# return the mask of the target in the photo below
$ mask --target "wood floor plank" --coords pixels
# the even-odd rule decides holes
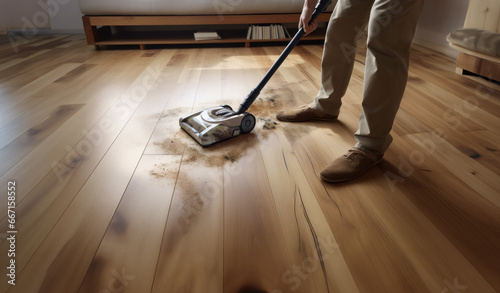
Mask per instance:
[[[160,122],[156,128],[146,149],[144,154],[175,154],[180,155],[184,154],[185,148],[185,140],[188,143],[196,143],[185,134],[179,125],[179,118],[193,112],[193,104],[196,98],[197,88],[197,84],[200,80],[201,72],[197,70],[195,74],[191,73],[191,69],[197,67],[204,58],[204,54],[198,54],[196,59],[191,55],[179,53],[175,55],[167,66],[163,80],[166,81],[160,86],[163,92],[169,96],[167,103],[162,110]],[[195,50],[191,52],[199,52]]]
[[[308,77],[304,77],[304,73],[310,76],[318,73],[317,69],[310,67],[303,69],[300,67],[303,63],[303,58],[292,52],[289,56],[290,61],[284,61],[291,65],[281,67],[276,73],[262,92],[259,99],[252,106],[249,111],[255,113],[264,118],[276,120],[275,114],[283,110],[288,109],[312,102],[318,90]],[[267,69],[271,67],[281,53],[281,47],[276,48],[263,48],[269,57],[263,58],[262,67],[263,67],[262,76],[264,75]],[[305,70],[312,70],[310,72]]]
[[[479,292],[496,292],[489,283],[447,238],[431,222],[427,221],[425,216],[419,212],[407,198],[409,191],[402,192],[398,189],[393,189],[391,184],[387,184],[385,177],[387,171],[377,169],[379,176],[373,175],[373,180],[366,180],[352,186],[354,194],[367,194],[362,198],[381,222],[388,233],[401,249],[405,257],[410,261],[418,276],[432,293],[446,289],[448,283],[456,278]],[[325,145],[331,145],[336,140],[327,135],[321,135],[322,139],[328,141]],[[422,191],[414,193],[416,197],[422,196]],[[432,257],[422,259],[422,255],[428,255]],[[383,171],[385,176],[380,176]],[[338,192],[342,192],[341,188]]]
[[[500,154],[497,147],[500,143],[500,133],[497,134],[486,130],[470,133],[470,140],[465,145],[463,142],[462,137],[469,134],[459,133],[457,136],[449,137],[448,141],[457,149],[466,155],[474,159],[492,171],[496,174],[500,174]]]
[[[31,50],[24,53],[20,53],[14,56],[17,58],[12,58],[11,56],[7,57],[0,58],[1,63],[0,64],[0,71],[2,71],[10,67],[20,63],[26,61],[39,55],[47,53],[50,49],[47,49],[43,50]]]
[[[485,111],[479,107],[482,101],[487,99],[491,99],[493,92],[484,88],[485,93],[484,96],[480,95],[467,96],[463,94],[458,96],[453,95],[439,87],[429,82],[422,82],[416,88],[409,84],[409,91],[416,90],[415,94],[426,98],[420,100],[419,107],[426,107],[428,112],[433,112],[439,122],[446,121],[445,125],[454,129],[463,131],[472,130],[479,130],[483,128],[492,129],[500,122],[499,118]],[[405,100],[412,103],[415,111],[419,111],[411,98]],[[436,124],[432,129],[437,128]],[[422,108],[420,111],[425,112]],[[429,100],[429,104],[425,103]]]
[[[97,252],[93,259],[85,278],[78,292],[96,292],[118,288],[124,288],[119,292],[150,292],[152,286],[156,268],[153,264],[157,263],[162,241],[162,235],[166,222],[174,189],[176,183],[181,157],[175,156],[150,155],[142,157],[110,223]],[[124,274],[127,278],[121,278]]]
[[[30,128],[45,116],[57,105],[89,102],[98,95],[115,95],[116,86],[130,84],[134,75],[126,72],[132,68],[131,63],[122,64],[113,59],[115,58],[111,58],[100,65],[108,70],[103,70],[94,65],[83,64],[61,77],[48,86],[10,108],[12,114],[7,115],[6,120],[10,118],[11,122],[0,129],[0,133],[5,139],[4,143],[9,142]],[[130,55],[130,61],[134,57]],[[89,88],[89,84],[95,85]]]
[[[268,59],[264,56],[255,56],[243,48],[232,48],[222,55],[223,61],[221,65],[222,74],[221,95],[223,103],[231,106],[236,110],[242,102],[258,84],[260,82],[268,68],[262,68],[259,61]]]
[[[414,213],[417,209],[410,203],[402,192],[388,192],[387,186],[375,181],[370,187],[370,195],[364,198],[369,206],[373,209],[377,216],[384,224],[389,233],[395,241],[430,292],[441,292],[447,288],[447,283],[455,282],[466,285],[469,289],[479,292],[496,292],[488,282],[448,239],[429,221],[422,214]],[[422,255],[427,256],[422,259]]]
[[[113,215],[139,161],[155,126],[158,122],[157,110],[158,104],[166,103],[166,97],[154,95],[146,99],[136,101],[139,105],[133,116],[122,130],[120,134],[70,205],[39,247],[36,254],[31,258],[18,278],[20,286],[10,287],[9,292],[35,292],[39,291],[52,292],[64,291],[69,292],[76,292],[84,278],[108,225],[102,225],[102,223],[110,223]],[[167,51],[160,59],[165,65],[170,58]],[[131,86],[130,90],[138,90],[137,84]],[[137,80],[142,85],[142,74]],[[111,180],[114,184],[109,184],[107,180]],[[63,267],[65,272],[60,272]]]
[[[447,57],[436,52],[417,45],[418,50],[414,50],[413,55],[413,59],[419,62],[412,62],[411,67],[413,72],[421,77],[426,76],[425,80],[431,83],[435,83],[445,91],[457,96],[464,98],[471,96],[488,94],[496,98],[481,101],[490,105],[485,109],[493,109],[492,115],[497,113],[500,102],[498,98],[499,85],[491,82],[484,82],[479,79],[473,80],[455,73],[455,60],[451,60]],[[498,94],[490,94],[496,92]]]
[[[66,48],[74,46],[80,46],[81,42],[86,40],[86,38],[84,35],[78,34],[74,34],[76,35],[70,35],[65,38],[65,39],[67,42],[67,43],[57,46],[57,48]],[[87,49],[94,51],[93,48],[88,47],[90,48]]]
[[[31,50],[32,48],[27,44],[19,46],[19,42],[15,42],[19,40],[14,37],[18,36],[19,35],[14,32],[4,35],[0,35],[0,58],[4,59],[5,58],[12,58],[12,57],[17,55],[21,55],[27,51]],[[39,39],[42,37],[38,36],[34,36],[35,39]]]
[[[295,62],[294,67],[301,70],[303,74],[296,76],[305,76],[318,90],[320,87],[320,83],[321,77],[320,79],[321,67],[321,55],[319,56],[308,53],[311,52],[307,48],[313,46],[301,46],[294,49],[297,57],[299,57],[298,62]],[[314,52],[316,50],[310,49]]]
[[[221,89],[222,78],[221,73],[222,64],[224,61],[222,60],[221,51],[218,49],[206,49],[206,53],[201,64],[201,75],[196,94],[196,99],[194,102],[193,110],[202,107],[213,107],[222,104]]]
[[[281,223],[290,259],[294,265],[292,269],[283,273],[282,279],[287,285],[289,290],[295,292],[359,292],[343,257],[339,246],[331,230],[312,189],[309,184],[296,156],[284,133],[280,131],[273,131],[273,133],[266,135],[267,139],[259,144],[262,154],[273,193],[274,199]]]
[[[22,268],[26,263],[63,213],[106,153],[133,113],[132,109],[126,113],[120,110],[124,103],[109,104],[111,107],[97,123],[90,128],[75,146],[64,149],[67,153],[59,162],[55,161],[51,164],[52,169],[26,196],[24,201],[24,194],[19,194],[17,209],[20,213],[30,215],[19,219],[17,226],[27,233],[18,236],[21,240],[19,246],[20,251],[17,256],[18,268]],[[158,61],[165,60],[157,63],[167,62],[171,56],[168,52]],[[161,93],[150,92],[148,96],[162,97]],[[5,218],[0,225],[6,228],[8,223]],[[22,184],[27,184],[26,179]],[[44,221],[39,220],[44,217]]]
[[[448,238],[427,219],[425,215],[420,213],[407,198],[409,190],[403,192],[399,191],[371,193],[376,196],[365,197],[366,199],[386,225],[388,229],[411,262],[422,279],[431,292],[440,292],[446,289],[450,283],[457,282],[467,286],[468,290],[480,292],[497,292],[475,267]],[[422,196],[422,190],[413,196]]]
[[[15,52],[6,36],[0,36],[0,103],[6,122],[0,129],[1,190],[7,190],[7,180],[17,180],[16,227],[16,286],[8,286],[6,274],[0,275],[0,292],[274,292],[499,292],[500,211],[499,112],[498,85],[456,74],[453,59],[419,46],[413,46],[408,84],[392,133],[394,139],[382,162],[354,181],[328,185],[317,176],[321,169],[354,145],[362,101],[366,46],[360,39],[349,87],[345,94],[338,121],[294,123],[276,122],[276,112],[312,102],[318,91],[323,47],[319,45],[297,45],[248,110],[258,119],[254,131],[209,147],[201,147],[179,127],[178,118],[196,110],[227,103],[236,109],[272,65],[285,46],[157,48],[140,51],[126,47],[108,47],[101,51],[87,45],[83,35],[35,36]],[[9,251],[6,192],[0,201],[0,251]],[[0,263],[9,263],[7,253],[0,253]]]
[[[306,52],[307,51],[309,52],[304,54],[311,54],[315,56],[316,58],[320,58],[321,60],[323,53],[323,46],[321,45],[306,45],[302,46],[299,47],[303,48]]]
[[[282,274],[292,267],[286,251],[285,241],[267,177],[255,136],[246,135],[245,140],[245,155],[232,164],[225,166],[224,187],[224,290],[228,292],[271,292],[275,290],[287,291],[287,285],[282,280]]]
[[[33,81],[59,66],[63,63],[67,63],[77,55],[84,54],[76,48],[65,48],[61,49],[52,49],[43,54],[38,55],[35,57],[5,69],[0,77],[0,81],[6,89],[10,92],[14,91]]]
[[[11,55],[16,52],[14,52],[13,47],[11,43],[10,35],[6,34],[1,34],[0,37],[0,58],[3,58]]]
[[[429,132],[431,129],[427,126],[426,126],[413,116],[412,113],[415,110],[410,107],[400,107],[397,115],[395,121],[398,121],[394,125],[392,131],[397,134],[401,136],[408,134],[412,134],[425,132]]]
[[[53,139],[43,141],[34,151],[29,154],[0,178],[25,178],[24,183],[18,190],[17,198],[20,202],[43,177],[53,169],[54,164],[60,161],[69,154],[71,150],[84,138],[87,133],[86,129],[91,129],[107,111],[111,111],[115,115],[126,121],[140,101],[132,98],[132,90],[142,87],[143,80],[141,78],[152,75],[151,73],[139,71],[140,72],[125,72],[124,78],[131,78],[136,80],[126,88],[115,88],[111,86],[103,91],[104,95],[96,97],[72,117],[52,134]],[[110,121],[105,124],[104,129],[115,126]],[[137,65],[143,70],[147,68],[147,64]],[[25,172],[30,172],[31,176],[23,176]],[[2,219],[6,213],[2,213]],[[118,126],[122,121],[117,122]],[[83,147],[89,147],[88,144]],[[6,181],[0,184],[6,184]]]
[[[91,129],[99,120],[104,113],[111,112],[112,116],[118,117],[117,124],[114,124],[114,119],[106,120],[104,129],[123,126],[115,126],[126,122],[133,113],[137,106],[146,94],[148,89],[155,85],[149,81],[157,78],[153,71],[147,71],[147,64],[140,63],[135,65],[142,69],[138,73],[125,72],[126,76],[132,76],[135,80],[122,91],[113,93],[112,91],[117,89],[113,87],[106,89],[106,95],[95,99],[84,107],[77,113],[66,123],[57,129],[53,134],[54,140],[42,142],[38,148],[27,156],[15,166],[2,176],[6,178],[14,178],[25,177],[21,174],[34,166],[38,167],[32,171],[32,176],[26,179],[23,185],[18,191],[18,200],[21,201],[24,197],[60,160],[69,155],[73,147],[78,146],[78,142],[88,134],[87,129]],[[166,64],[171,56],[169,51],[167,51],[159,57],[159,64]],[[89,139],[86,139],[87,144],[83,146],[84,150],[78,153],[88,154],[87,148],[93,149],[93,145],[88,143]],[[144,84],[145,78],[149,80]],[[74,129],[80,129],[77,133]],[[31,166],[26,169],[26,165]]]
[[[55,41],[66,41],[69,36],[70,35],[56,35],[52,36],[48,36],[44,39],[34,42],[30,42],[30,46],[37,47],[42,46]],[[56,46],[54,47],[59,47],[57,46]]]
[[[373,191],[360,191],[360,187],[371,184],[370,180],[384,180],[382,174],[375,176],[376,170],[372,169],[365,174],[365,183],[358,181],[355,186],[322,184],[316,175],[330,159],[325,153],[329,144],[325,144],[318,131],[313,131],[307,135],[294,133],[290,130],[285,129],[287,136],[291,142],[307,177],[313,189],[332,230],[335,234],[356,284],[361,292],[384,292],[388,290],[401,291],[411,288],[419,292],[430,292],[390,234],[388,234],[385,225],[366,202],[363,197]],[[372,261],[368,263],[361,261],[368,256]],[[337,149],[339,147],[329,147]]]
[[[405,195],[453,244],[458,249],[493,288],[498,291],[499,285],[493,273],[499,270],[497,256],[489,252],[500,248],[500,234],[499,209],[482,195],[454,175],[452,171],[440,162],[434,150],[442,140],[434,134],[428,134],[426,140],[417,142],[409,138],[396,138],[398,142],[393,145],[393,151],[388,153],[384,166],[386,178],[389,178],[393,187],[402,190]],[[415,157],[425,154],[423,160],[416,161]],[[468,231],[464,238],[464,231]],[[453,277],[448,275],[448,280]]]
[[[11,115],[16,115],[15,111],[13,111],[13,107],[17,104],[21,102],[29,96],[42,89],[46,86],[52,83],[74,69],[81,64],[69,63],[65,63],[37,79],[22,87],[16,91],[9,95],[10,99],[4,96],[0,96],[1,100],[0,107],[1,105],[2,109],[0,113],[1,115],[0,127],[4,125],[12,120]]]
[[[487,199],[498,208],[500,208],[500,185],[496,182],[500,182],[499,176],[483,166],[470,157],[466,156],[448,143],[438,137],[431,137],[427,134],[415,134],[408,137],[415,142],[420,143],[424,141],[428,141],[434,138],[436,139],[435,147],[432,154],[433,158],[446,166],[450,166],[450,170],[455,176]]]
[[[50,115],[12,142],[0,149],[0,159],[3,163],[0,167],[0,176],[6,172],[40,144],[44,140],[79,110],[84,106],[81,104],[74,104],[70,105],[65,105],[57,107]],[[11,154],[15,152],[15,156]]]
[[[199,70],[199,64],[206,64],[210,68],[219,62],[209,51],[204,54],[195,50],[196,54],[189,58],[185,55],[179,55],[178,64],[173,64],[169,72],[180,77],[181,82],[171,90],[171,95],[146,152],[174,153],[182,155],[181,169],[177,175],[177,182],[164,234],[152,292],[223,292],[223,181],[223,165],[226,161],[224,152],[217,146],[204,150],[178,126],[178,119],[183,111],[192,111],[194,102],[196,108],[207,102],[213,104],[211,93],[218,92],[216,75],[211,75],[212,70],[206,71]],[[191,272],[199,270],[194,283],[191,277]],[[212,81],[214,89],[208,89]]]
[[[224,196],[223,189],[224,185],[223,176],[223,155],[219,151],[210,155],[219,157],[219,164],[209,165],[184,155],[180,171],[172,174],[164,174],[160,172],[160,177],[167,176],[173,176],[177,179],[176,186],[165,229],[160,253],[158,259],[152,292],[211,292],[215,293],[224,291],[223,280],[223,220],[224,212],[223,208]],[[196,272],[195,278],[192,273]]]
[[[20,240],[19,249],[16,260],[19,269],[22,269],[61,216],[92,173],[132,115],[133,109],[124,114],[122,101],[111,105],[110,109],[102,117],[76,144],[73,148],[65,149],[68,153],[58,162],[53,162],[53,169],[27,194],[25,199],[19,195],[17,210],[22,214],[29,215],[18,220],[17,226],[26,233],[18,236]],[[164,65],[172,57],[172,52],[164,52],[158,60],[158,67]],[[151,90],[148,94],[149,98],[154,97],[157,101],[165,98],[160,91]],[[0,227],[7,227],[7,218],[0,223]],[[152,115],[154,119],[159,119],[159,115]],[[2,243],[3,247],[9,243]],[[25,180],[22,184],[27,184]],[[40,221],[41,217],[45,221]]]

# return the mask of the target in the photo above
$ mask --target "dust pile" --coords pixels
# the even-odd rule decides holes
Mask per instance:
[[[150,171],[150,175],[154,176],[156,178],[162,178],[175,179],[177,176],[177,172],[176,170],[172,170],[168,168],[167,164],[155,164],[153,169]]]
[[[200,146],[191,138],[188,135],[181,132],[183,138],[173,139],[168,139],[162,142],[153,143],[161,148],[168,154],[183,155],[183,163],[201,163],[209,167],[221,167],[228,163],[232,163],[236,162],[246,154],[246,150],[242,143],[235,142],[233,141],[241,137],[232,138],[232,141],[223,142],[204,148]]]
[[[257,119],[255,130],[265,138],[269,135],[268,131],[277,129],[279,123],[275,119],[276,114],[281,111],[290,108],[294,106],[293,94],[289,90],[283,89],[277,90],[269,89],[262,92],[259,98],[257,98],[249,109],[248,112],[252,113]]]
[[[181,113],[188,113],[185,108],[170,109],[163,112],[160,117],[168,121],[167,127],[176,132],[173,136],[161,141],[154,142],[154,145],[160,147],[164,154],[179,155],[183,156],[182,163],[196,163],[211,167],[219,167],[237,162],[246,155],[249,145],[255,145],[258,141],[258,137],[266,138],[274,130],[279,129],[281,125],[277,122],[275,117],[278,112],[290,108],[295,107],[297,102],[295,99],[294,92],[287,88],[273,89],[264,89],[260,95],[251,106],[248,112],[253,114],[256,118],[256,123],[255,130],[250,133],[241,135],[208,147],[202,147],[195,142],[192,138],[176,125],[177,120]],[[166,175],[157,171],[157,176]]]
[[[249,112],[259,118],[270,118],[275,116],[278,112],[294,106],[295,103],[293,94],[290,90],[284,89],[276,90],[272,89],[268,89],[263,91],[260,95],[254,102],[249,109]]]
[[[279,123],[269,118],[259,118],[258,120],[263,123],[262,129],[268,130],[275,129],[278,124]]]

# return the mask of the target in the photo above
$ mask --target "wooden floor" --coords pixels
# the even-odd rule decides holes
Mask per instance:
[[[455,75],[454,60],[420,47],[413,47],[409,83],[391,135],[395,138],[383,162],[355,181],[341,184],[324,184],[316,173],[353,145],[360,108],[364,60],[359,54],[338,122],[276,123],[275,112],[310,102],[319,88],[321,45],[297,46],[249,110],[259,119],[255,131],[208,148],[201,148],[177,126],[179,117],[197,110],[225,103],[237,107],[272,64],[284,47],[155,49],[120,48],[98,51],[86,44],[83,36],[35,36],[15,54],[9,41],[0,43],[0,263],[0,292],[135,292],[226,292],[230,293],[335,292],[433,292],[500,292],[500,86]],[[16,180],[16,227],[7,226],[8,181]],[[15,286],[9,285],[6,268],[15,259]],[[8,256],[11,243],[12,230],[15,234],[15,257]]]

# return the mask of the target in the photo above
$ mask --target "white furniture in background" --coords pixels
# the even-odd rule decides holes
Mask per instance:
[[[452,32],[446,37],[451,47],[459,51],[456,64],[457,68],[457,73],[462,74],[469,72],[494,80],[500,81],[500,0],[469,0],[469,4],[463,29],[460,29]]]

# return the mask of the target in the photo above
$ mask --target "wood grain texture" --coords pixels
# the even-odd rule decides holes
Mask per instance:
[[[276,208],[262,158],[260,154],[255,136],[248,136],[245,140],[245,152],[242,158],[230,165],[225,165],[224,190],[225,197],[224,204],[224,289],[229,292],[271,292],[277,290],[286,290],[286,283],[283,279],[283,274],[293,265],[289,262],[284,238]],[[244,190],[240,186],[245,186]]]
[[[223,204],[224,200],[223,185],[223,171],[221,167],[211,167],[193,162],[184,162],[178,173],[166,174],[162,176],[173,176],[176,180],[176,189],[171,204],[167,223],[163,236],[162,246],[157,262],[154,287],[151,292],[223,292],[224,288],[223,279],[223,237],[224,233],[223,220],[224,213]],[[189,156],[183,155],[183,162],[190,160]]]
[[[147,292],[151,290],[156,268],[150,264],[157,261],[162,241],[162,232],[165,226],[172,196],[175,187],[181,156],[154,156],[143,156],[115,212],[97,252],[93,259],[82,284],[78,292],[97,292],[117,288],[123,288],[120,292]]]
[[[286,240],[286,245],[289,256],[293,264],[291,268],[282,274],[282,278],[287,281],[287,289],[297,292],[359,292],[341,252],[340,247],[329,227],[326,219],[312,189],[308,183],[306,177],[294,152],[285,135],[279,131],[272,134],[264,134],[266,138],[260,147],[273,193],[284,236]]]
[[[500,131],[500,85],[455,74],[454,60],[422,47],[413,47],[408,84],[392,133],[394,141],[381,163],[353,182],[327,185],[318,178],[318,171],[355,144],[353,134],[358,128],[364,70],[364,48],[360,46],[338,122],[285,123],[276,121],[275,113],[310,102],[319,88],[322,45],[297,46],[248,111],[258,119],[254,131],[204,149],[178,126],[178,118],[194,111],[225,103],[236,108],[255,86],[284,47],[162,48],[144,51],[124,49],[96,51],[86,45],[84,36],[37,36],[14,51],[0,36],[0,104],[4,115],[0,129],[0,190],[7,190],[7,181],[17,180],[16,287],[7,284],[7,274],[0,275],[0,292],[212,292],[216,293],[355,292],[500,292],[498,273],[500,269]],[[6,191],[0,197],[0,262],[7,265],[9,248]]]
[[[70,105],[63,105],[58,107],[47,117],[17,138],[12,142],[0,149],[0,160],[2,161],[2,165],[0,168],[0,175],[2,175],[30,152],[60,126],[64,123],[82,107],[82,104],[74,104]],[[14,152],[17,156],[12,156]]]

